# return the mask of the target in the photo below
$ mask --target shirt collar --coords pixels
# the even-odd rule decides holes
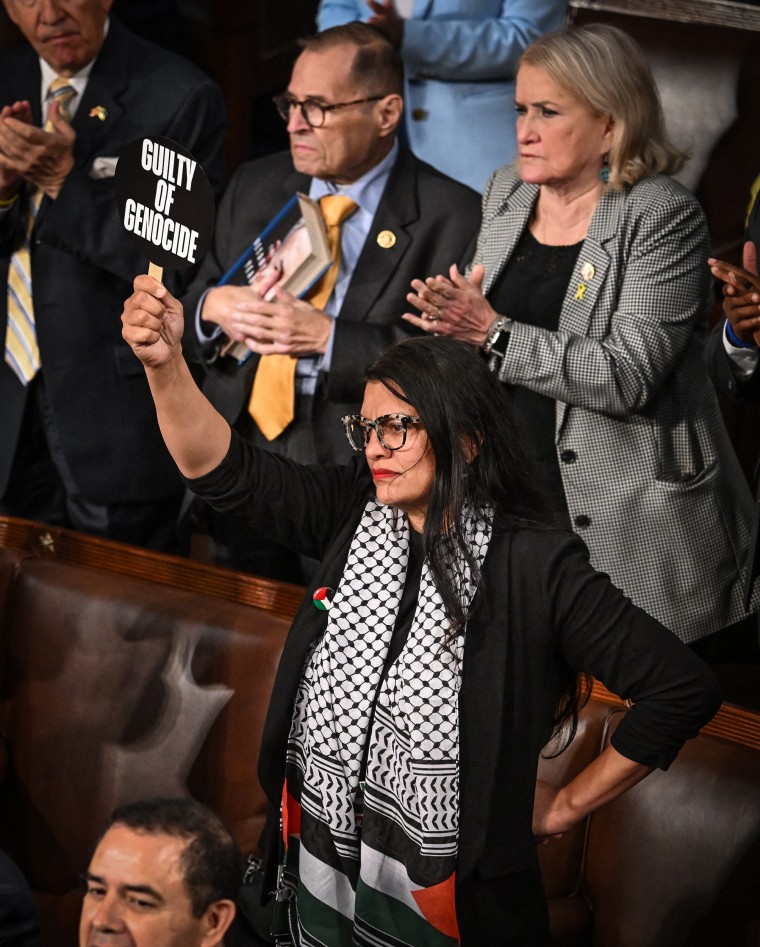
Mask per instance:
[[[308,195],[316,201],[327,194],[340,194],[348,196],[353,199],[362,210],[373,216],[381,198],[391,170],[397,159],[399,147],[398,140],[394,139],[393,144],[388,154],[376,165],[358,179],[350,184],[340,185],[313,177]]]

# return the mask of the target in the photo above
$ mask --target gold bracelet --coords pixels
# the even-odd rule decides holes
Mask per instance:
[[[16,202],[19,198],[21,192],[18,192],[10,198],[6,200],[0,199],[0,208],[5,208],[10,206]]]

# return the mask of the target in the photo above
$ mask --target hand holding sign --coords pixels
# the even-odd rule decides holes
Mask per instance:
[[[145,137],[132,142],[120,155],[116,170],[115,183],[116,196],[124,226],[143,247],[150,261],[149,274],[161,281],[164,267],[182,268],[197,263],[206,252],[212,236],[214,221],[214,200],[210,185],[202,169],[186,150],[170,139]]]

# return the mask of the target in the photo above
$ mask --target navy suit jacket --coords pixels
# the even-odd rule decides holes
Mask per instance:
[[[53,420],[71,473],[81,493],[94,504],[152,502],[182,491],[181,481],[161,439],[143,368],[121,337],[120,315],[136,274],[147,272],[148,260],[123,227],[114,195],[113,176],[98,177],[96,158],[117,158],[121,150],[141,135],[164,136],[182,143],[203,166],[217,192],[222,186],[225,107],[218,87],[191,64],[131,34],[114,17],[72,122],[76,135],[73,167],[56,200],[43,199],[33,233],[31,246],[34,304],[43,378]],[[6,489],[29,391],[0,359],[0,497]],[[37,124],[41,124],[39,61],[31,46],[5,53],[0,60],[0,105],[28,98]],[[0,220],[0,273],[5,282],[10,255],[22,239],[27,202],[23,197]],[[0,301],[0,336],[4,345],[7,315],[4,292]],[[169,286],[179,288],[172,274],[167,274]],[[93,110],[101,105],[102,121]]]
[[[411,327],[399,317],[410,307],[406,300],[412,279],[448,271],[450,264],[469,261],[474,251],[474,240],[480,221],[480,200],[474,191],[438,172],[402,148],[390,175],[364,247],[353,274],[336,324],[330,371],[320,376],[311,422],[316,428],[321,461],[345,458],[349,451],[339,418],[357,410],[362,397],[362,371],[385,347],[411,334]],[[233,178],[220,205],[213,245],[186,297],[187,336],[194,335],[195,308],[202,291],[213,286],[291,196],[298,191],[308,193],[311,178],[295,171],[289,153],[283,153],[243,164]],[[246,408],[259,358],[251,357],[240,367],[231,357],[212,361],[204,387],[205,395],[233,426]],[[391,231],[397,239],[390,249],[379,245],[376,238],[381,231]]]

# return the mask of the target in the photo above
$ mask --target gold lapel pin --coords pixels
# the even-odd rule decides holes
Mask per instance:
[[[582,264],[580,270],[580,274],[583,280],[589,281],[593,278],[595,274],[595,270],[594,266],[591,262],[587,261]]]
[[[382,230],[377,237],[377,242],[379,246],[385,249],[393,247],[396,241],[396,237],[394,233],[388,230]]]
[[[89,115],[90,118],[97,118],[101,121],[105,121],[107,117],[107,112],[106,108],[100,105],[97,105],[90,110]]]

